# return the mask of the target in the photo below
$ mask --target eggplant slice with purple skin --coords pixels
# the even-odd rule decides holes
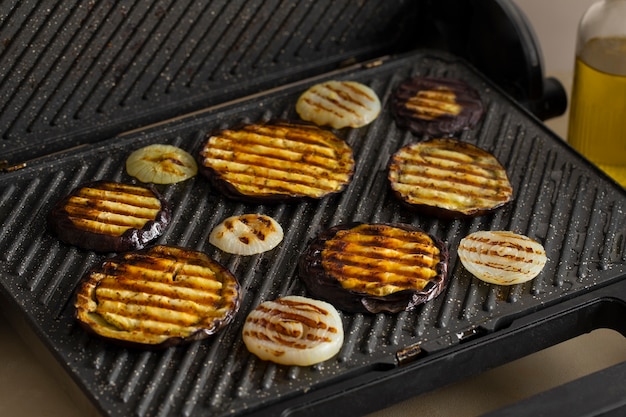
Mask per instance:
[[[213,186],[229,198],[254,203],[277,202],[305,198],[319,199],[327,195],[337,193],[343,190],[351,180],[354,169],[353,151],[349,145],[330,131],[311,124],[281,121],[261,124],[249,124],[239,128],[222,130],[209,134],[200,151],[199,162],[199,169],[211,182]]]
[[[397,124],[402,128],[407,129],[418,135],[425,134],[431,136],[450,136],[461,131],[475,126],[482,116],[484,112],[483,104],[477,91],[463,81],[447,78],[425,77],[415,77],[400,83],[392,95],[391,108]]]
[[[49,229],[63,242],[88,250],[99,252],[123,252],[142,249],[159,237],[170,223],[171,211],[167,202],[154,187],[135,185],[104,181],[97,181],[84,184],[76,188],[68,195],[57,202],[49,214],[47,220]]]
[[[240,286],[236,278],[225,268],[204,253],[179,247],[159,245],[145,250],[131,252],[107,259],[84,276],[78,286],[75,303],[77,319],[86,330],[105,339],[127,347],[152,348],[163,348],[205,338],[217,332],[229,323],[239,308],[241,296]]]
[[[434,139],[427,141],[408,145],[400,149],[392,156],[389,166],[388,178],[395,196],[409,207],[425,214],[443,218],[461,218],[474,217],[488,213],[511,201],[513,197],[513,190],[505,169],[492,154],[471,144],[454,139]]]
[[[326,300],[342,310],[349,312],[375,313],[384,312],[394,313],[411,310],[421,304],[431,300],[441,293],[448,281],[448,248],[441,240],[412,225],[404,224],[383,224],[355,223],[333,227],[318,235],[310,244],[299,260],[299,275],[309,292],[315,297]]]

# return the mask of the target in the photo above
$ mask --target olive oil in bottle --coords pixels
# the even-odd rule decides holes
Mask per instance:
[[[570,120],[568,132],[568,142],[622,185],[626,187],[626,37],[623,38],[593,38],[585,44],[576,59],[572,99],[570,110]]]

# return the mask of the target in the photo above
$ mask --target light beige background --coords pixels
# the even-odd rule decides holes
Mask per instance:
[[[621,335],[609,330],[598,330],[461,382],[412,399],[375,413],[370,417],[411,416],[429,417],[444,416],[475,416],[506,405],[589,373],[626,360],[626,341]],[[8,321],[0,317],[0,416],[24,416],[75,417],[98,416],[93,408],[54,361],[18,320],[13,317]],[[579,19],[592,0],[516,0],[529,18],[540,40],[548,75],[558,76],[569,89],[574,57],[576,27]],[[547,125],[562,137],[566,137],[566,116],[548,121]]]

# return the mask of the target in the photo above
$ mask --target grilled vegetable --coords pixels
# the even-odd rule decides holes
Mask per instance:
[[[190,178],[197,174],[197,163],[190,154],[179,148],[171,145],[159,144],[154,144],[139,149],[130,154],[126,162],[126,169],[128,174],[145,183],[166,184],[170,184],[180,182]]]
[[[315,364],[331,358],[338,353],[343,343],[344,334],[341,318],[335,308],[326,302],[299,296],[286,296],[275,300],[262,303],[247,316],[242,333],[244,343],[249,351],[262,359],[285,365],[293,365],[306,366]]]
[[[171,217],[169,205],[154,188],[142,186],[103,181],[99,181],[80,186],[56,203],[48,216],[48,228],[64,242],[85,249],[101,252],[119,252],[140,249],[159,237],[168,225]]]
[[[226,252],[239,255],[249,255],[256,254],[271,250],[281,242],[283,238],[283,229],[275,220],[268,216],[256,214],[246,214],[238,216],[233,216],[226,219],[214,228],[209,236],[209,242],[220,249]]]
[[[156,246],[146,250],[127,253],[107,260],[87,273],[78,287],[75,305],[77,318],[86,329],[102,337],[128,346],[160,348],[207,337],[215,333],[229,323],[239,307],[240,299],[240,288],[238,282],[230,272],[203,253],[176,247]]]
[[[486,282],[495,284],[508,285],[523,283],[536,277],[543,269],[548,258],[542,245],[526,236],[507,231],[480,231],[471,234],[462,239],[458,248],[458,256],[465,268],[476,277]]]
[[[442,241],[413,226],[404,224],[358,224],[336,226],[327,230],[314,239],[300,258],[299,275],[312,295],[330,302],[342,310],[353,312],[397,312],[411,309],[436,297],[443,289],[447,282],[448,250]]]
[[[209,178],[214,186],[229,197],[241,200],[256,202],[281,201],[306,197],[318,199],[330,194],[340,192],[351,180],[354,167],[352,151],[348,144],[330,132],[312,125],[283,122],[270,124],[251,124],[236,130],[223,130],[210,135],[200,151],[200,171]]]
[[[378,97],[374,91],[361,83],[350,81],[329,81],[312,86],[300,96],[296,104],[296,111],[303,120],[309,121],[321,126],[330,126],[337,129],[348,127],[358,128],[371,123],[380,113],[381,105]]]
[[[401,82],[392,96],[391,105],[392,112],[398,125],[419,135],[424,134],[432,136],[449,135],[474,126],[480,119],[484,111],[480,96],[477,91],[462,81],[446,78],[417,77]]]
[[[409,206],[435,216],[446,218],[468,217],[481,215],[493,210],[511,201],[513,193],[506,171],[493,155],[473,145],[453,139],[434,139],[427,141],[409,145],[399,150],[391,159],[388,176],[392,189],[397,197]]]

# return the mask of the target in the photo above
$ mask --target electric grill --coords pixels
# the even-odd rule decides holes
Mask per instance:
[[[35,334],[104,416],[296,415],[360,415],[507,362],[600,327],[612,328],[626,335],[626,255],[624,246],[626,192],[573,150],[539,121],[564,112],[564,93],[556,81],[543,79],[540,51],[523,16],[510,1],[257,1],[46,2],[3,2],[1,17],[0,125],[3,166],[0,189],[0,289],[7,307],[30,325]],[[84,273],[106,256],[64,245],[46,230],[45,218],[55,201],[83,182],[101,179],[131,182],[123,167],[131,151],[151,143],[170,143],[195,154],[209,130],[271,119],[298,119],[293,106],[300,93],[315,83],[332,79],[356,80],[374,88],[384,105],[380,117],[367,127],[336,132],[353,147],[357,163],[353,181],[343,193],[315,201],[267,205],[237,203],[223,197],[200,176],[179,184],[158,187],[174,208],[172,223],[158,242],[205,251],[237,276],[245,293],[239,313],[228,327],[210,339],[159,351],[128,350],[87,335],[74,321],[74,288]],[[309,240],[329,226],[354,221],[411,223],[443,239],[450,247],[450,284],[438,298],[413,311],[396,314],[342,314],[347,339],[337,357],[313,367],[286,367],[263,362],[247,352],[239,336],[246,314],[262,301],[289,294],[307,294],[297,275],[297,259]],[[462,79],[479,91],[487,112],[478,126],[458,136],[493,153],[506,168],[514,188],[515,202],[489,215],[463,220],[441,220],[409,212],[392,197],[386,179],[386,164],[396,148],[421,139],[397,127],[386,105],[395,85],[414,74]],[[549,260],[543,272],[532,282],[511,287],[490,286],[472,277],[459,263],[455,251],[460,239],[475,230],[506,229],[524,233],[544,244]],[[279,221],[285,230],[285,241],[272,252],[249,257],[227,255],[208,244],[209,230],[227,216],[248,212],[266,213]],[[589,396],[579,386],[576,400],[599,409],[624,409],[623,395]],[[614,388],[624,386],[619,367],[603,375]],[[554,396],[565,403],[570,390],[556,391]],[[572,416],[590,408],[570,408]],[[534,409],[537,403],[525,402],[522,409]]]

